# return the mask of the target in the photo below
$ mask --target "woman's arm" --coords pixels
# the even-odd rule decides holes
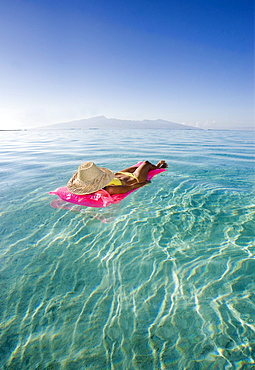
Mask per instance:
[[[124,194],[130,191],[131,190],[139,188],[147,184],[149,182],[145,181],[144,182],[136,183],[132,185],[111,185],[104,187],[104,191],[105,189],[110,195],[119,194]]]

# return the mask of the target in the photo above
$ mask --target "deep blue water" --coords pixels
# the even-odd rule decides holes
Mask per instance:
[[[255,333],[254,152],[254,133],[238,131],[129,131],[71,131],[43,131],[1,132],[0,163],[1,182],[0,231],[0,369],[57,369],[148,370],[255,369]],[[168,161],[169,169],[154,178],[151,183],[130,195],[119,204],[102,209],[87,208],[63,204],[63,208],[55,209],[49,205],[53,198],[48,192],[66,184],[81,162],[90,160],[116,171],[146,158],[154,163],[162,159]]]

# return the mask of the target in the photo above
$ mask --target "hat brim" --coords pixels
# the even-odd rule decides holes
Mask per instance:
[[[84,195],[93,193],[103,188],[104,187],[113,179],[114,175],[113,171],[103,167],[97,167],[101,170],[102,170],[104,174],[98,179],[92,179],[90,183],[86,183],[81,181],[77,178],[78,174],[78,170],[68,182],[66,186],[71,193],[79,195]]]

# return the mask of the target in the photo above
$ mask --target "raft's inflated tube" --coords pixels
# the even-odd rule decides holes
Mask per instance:
[[[127,196],[140,188],[130,190],[130,191],[124,194],[118,194],[110,195],[106,190],[102,189],[96,192],[89,194],[83,195],[79,195],[70,193],[67,187],[61,187],[48,193],[52,195],[56,194],[64,201],[83,206],[100,208],[109,206],[111,204],[116,204],[118,203]],[[166,170],[164,169],[155,169],[148,172],[147,180],[149,181],[156,175]],[[138,166],[144,162],[140,162],[132,167]]]

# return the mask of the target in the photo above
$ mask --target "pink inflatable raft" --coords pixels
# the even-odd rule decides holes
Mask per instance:
[[[126,197],[130,194],[139,189],[134,189],[124,194],[117,194],[111,195],[106,191],[102,189],[96,192],[90,194],[82,195],[73,194],[68,191],[67,187],[61,187],[53,191],[49,192],[49,194],[54,195],[58,195],[59,198],[67,202],[79,205],[81,206],[102,208],[108,206],[111,204],[116,204]],[[156,170],[151,170],[148,174],[147,180],[149,181],[156,175],[160,173],[165,171],[165,169],[154,169]],[[138,167],[142,162],[133,165]]]

